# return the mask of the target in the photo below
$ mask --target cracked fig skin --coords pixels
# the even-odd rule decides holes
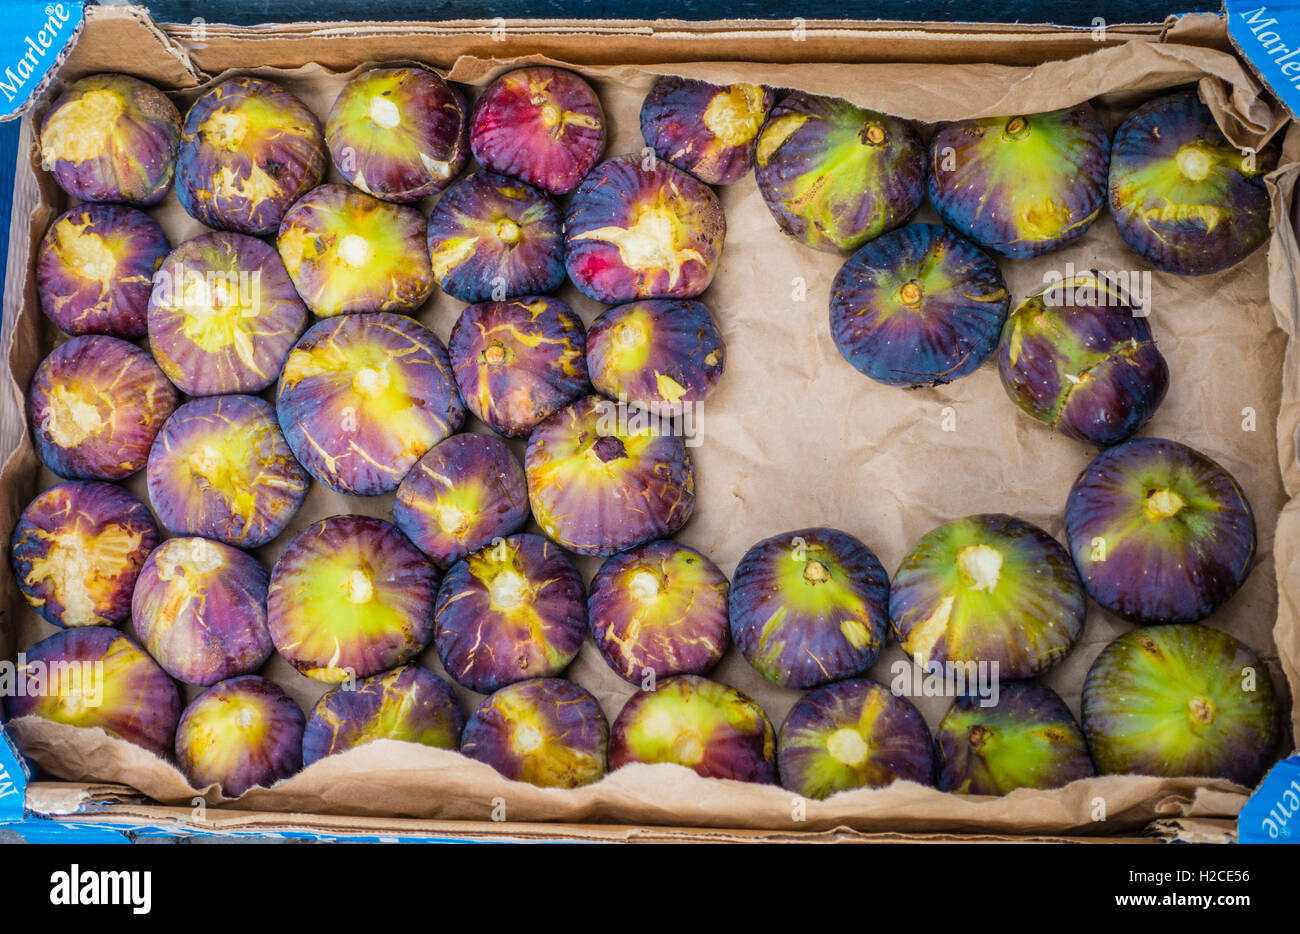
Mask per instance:
[[[730,593],[729,614],[732,638],[744,657],[764,676],[783,687],[803,689],[860,675],[874,663],[886,641],[889,615],[889,576],[873,553],[859,540],[843,532],[825,528],[808,528],[773,536],[756,544],[744,554],[735,572]]]
[[[719,86],[698,80],[671,76],[660,76],[644,100],[640,113],[640,127],[645,142],[662,159],[712,185],[724,185],[739,180],[753,167],[757,136],[775,100],[775,93],[769,88],[746,84]]]
[[[589,692],[575,683],[559,678],[535,678],[505,686],[486,698],[471,716],[464,733],[461,752],[468,757],[486,763],[510,780],[527,782],[540,787],[573,788],[595,782],[605,775],[609,728],[599,704]]]
[[[1045,531],[1023,520],[1002,514],[983,514],[950,521],[926,534],[904,559],[893,580],[890,596],[891,628],[904,650],[921,668],[952,663],[986,663],[997,666],[995,676],[1004,681],[1033,677],[1058,664],[1081,637],[1086,607],[1084,588],[1066,550]]]

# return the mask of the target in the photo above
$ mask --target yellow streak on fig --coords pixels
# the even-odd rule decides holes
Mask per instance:
[[[736,84],[724,89],[712,97],[703,114],[703,124],[720,142],[729,147],[744,145],[754,138],[760,129],[765,118],[763,89],[752,84]]]
[[[370,602],[374,596],[374,589],[369,575],[363,569],[353,569],[347,577],[347,588],[348,600],[354,604],[362,604]]]
[[[100,414],[99,408],[89,396],[88,391],[79,385],[56,384],[47,392],[48,400],[41,427],[59,447],[71,448],[100,433],[106,426],[106,421]]]
[[[225,497],[232,513],[251,523],[257,504],[254,486],[248,482],[246,473],[247,465],[255,461],[256,456],[251,446],[253,439],[232,432],[221,436],[218,445],[208,442],[197,445],[186,460],[186,465],[200,490],[216,490]]]
[[[957,553],[956,562],[959,570],[965,579],[968,587],[976,591],[992,592],[997,586],[1003,561],[1001,553],[991,546],[982,543],[964,547]]]
[[[213,181],[213,196],[217,198],[240,199],[255,203],[276,198],[281,192],[280,184],[257,165],[252,164],[246,177],[238,177],[230,167],[223,167],[218,175]]]
[[[381,95],[376,95],[371,98],[368,114],[371,120],[379,126],[388,129],[395,127],[401,122],[400,110],[392,101]]]
[[[49,171],[57,161],[82,162],[102,156],[108,151],[116,123],[125,111],[125,102],[119,94],[107,89],[97,89],[88,92],[60,108],[50,119],[41,135],[42,167]]]
[[[669,376],[656,371],[656,385],[657,391],[662,399],[672,404],[678,403],[688,390]]]
[[[213,543],[203,538],[194,537],[182,539],[173,539],[166,542],[158,549],[154,557],[155,565],[160,580],[169,581],[180,579],[193,583],[197,574],[208,574],[224,566],[224,561],[221,550]]]
[[[247,118],[239,112],[219,108],[210,114],[199,131],[209,144],[233,152],[239,149],[248,132]]]
[[[476,253],[478,237],[456,237],[444,241],[439,248],[431,251],[431,263],[434,277],[438,280],[446,278],[450,272]]]
[[[514,570],[504,570],[495,576],[489,586],[489,596],[494,607],[504,611],[512,610],[531,602],[532,590],[525,578]]]
[[[680,280],[685,263],[693,259],[705,265],[707,260],[696,249],[682,249],[678,245],[681,222],[677,214],[662,203],[640,209],[628,227],[615,226],[598,228],[576,235],[574,240],[601,240],[611,243],[617,248],[623,263],[631,269],[642,272],[665,271],[668,275],[670,288]]]
[[[1157,521],[1173,517],[1186,505],[1186,501],[1175,491],[1168,489],[1162,489],[1154,492],[1147,497],[1144,508],[1147,518],[1153,521]]]
[[[810,117],[805,114],[787,114],[768,124],[759,138],[756,151],[756,158],[759,165],[766,166],[773,155]]]
[[[914,627],[904,641],[904,648],[920,666],[925,667],[928,663],[935,645],[946,629],[951,616],[954,604],[954,597],[950,594],[942,600],[931,616]]]
[[[185,276],[181,291],[179,307],[173,306],[183,317],[181,329],[186,338],[206,353],[217,353],[231,346],[243,365],[260,376],[267,376],[256,360],[251,331],[256,324],[256,312],[241,301],[238,291],[232,292],[224,278],[214,277],[210,281],[201,275]]]
[[[842,621],[839,628],[844,637],[854,649],[860,650],[871,643],[870,632],[861,621],[854,619]]]
[[[95,603],[113,586],[116,577],[139,546],[142,534],[130,531],[117,524],[112,524],[95,536],[76,532],[49,533],[37,530],[36,535],[47,544],[44,554],[33,561],[23,583],[30,589],[43,582],[50,583],[55,600],[64,607],[63,620],[68,627],[99,625],[106,623],[95,610]]]
[[[861,765],[868,757],[869,749],[861,734],[855,729],[846,727],[838,730],[831,734],[827,741],[827,751],[835,760],[852,768]]]
[[[108,290],[117,267],[116,257],[100,235],[89,230],[90,222],[81,225],[73,223],[70,218],[65,218],[54,227],[55,242],[54,246],[56,254],[62,262],[76,269],[80,277],[99,282],[101,286],[101,293]]]

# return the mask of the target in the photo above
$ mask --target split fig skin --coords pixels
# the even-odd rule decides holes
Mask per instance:
[[[711,185],[725,185],[737,181],[753,168],[757,136],[775,101],[772,89],[748,84],[718,86],[700,80],[670,76],[660,76],[646,97],[640,112],[640,126],[645,143],[663,160]]]

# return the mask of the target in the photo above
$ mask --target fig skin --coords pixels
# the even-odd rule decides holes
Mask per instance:
[[[462,754],[490,765],[510,780],[527,782],[539,787],[574,788],[600,780],[606,772],[609,726],[594,696],[577,684],[560,678],[534,678],[504,686],[483,701],[468,720],[461,747]]]
[[[251,76],[230,78],[200,95],[185,116],[177,174],[177,196],[188,214],[210,227],[258,236],[275,235],[288,208],[322,181],[327,163],[323,137],[317,117],[295,96],[274,82]]]
[[[1058,664],[1077,642],[1082,633],[1086,608],[1084,588],[1066,550],[1048,533],[1024,520],[1001,514],[981,514],[950,521],[925,534],[904,559],[890,586],[891,629],[906,653],[920,666],[987,662],[997,666],[994,676],[1004,681],[1033,677]]]
[[[40,162],[63,190],[77,200],[91,202],[117,202],[146,207],[160,202],[172,185],[181,137],[181,118],[174,104],[156,87],[129,75],[108,73],[87,76],[75,82],[54,101],[40,124]]]
[[[205,690],[185,708],[176,731],[175,751],[178,765],[193,787],[201,789],[216,784],[226,798],[237,798],[253,787],[268,787],[299,772],[302,767],[303,712],[292,698],[273,682],[259,676],[249,675],[225,680]]]
[[[84,203],[73,208],[58,217],[42,239],[37,256],[36,279],[41,309],[55,325],[69,335],[101,334],[131,340],[142,338],[147,332],[147,307],[154,273],[161,266],[171,247],[161,226],[144,212],[126,206]]]
[[[925,151],[916,129],[907,121],[859,108],[841,99],[794,91],[772,109],[757,141],[755,176],[761,194],[781,230],[808,247],[829,252],[848,252],[907,221],[918,209],[924,197]]]
[[[128,492],[112,484],[95,481],[69,481],[44,490],[25,507],[11,537],[10,554],[17,584],[27,602],[49,623],[61,627],[117,626],[130,616],[132,593],[142,566],[161,538],[149,509]]]
[[[581,318],[558,297],[530,296],[508,301],[479,303],[465,307],[455,324],[449,340],[449,356],[461,396],[473,414],[505,437],[525,437],[539,424],[559,410],[583,397],[590,389],[586,359],[586,334]]]
[[[413,312],[422,306],[432,292],[434,282],[425,241],[425,219],[417,209],[387,202],[342,185],[328,184],[318,186],[294,203],[281,220],[276,247],[296,290],[308,306],[319,317],[368,312]]]
[[[700,80],[670,76],[660,76],[643,102],[640,114],[640,127],[645,142],[663,160],[711,185],[725,185],[737,181],[753,168],[757,136],[775,101],[773,89],[747,84],[717,86]]]
[[[210,232],[181,243],[169,256],[155,278],[147,312],[150,346],[160,367],[174,385],[190,396],[261,392],[275,381],[292,346],[307,326],[308,314],[275,250],[261,240],[238,233]]]
[[[150,554],[139,574],[130,604],[134,630],[147,650],[171,676],[185,683],[208,686],[238,675],[255,673],[271,655],[274,649],[266,623],[266,603],[269,573],[256,558],[228,545],[196,537],[179,537],[166,540]]]
[[[552,293],[564,282],[563,215],[558,205],[541,190],[499,174],[479,173],[458,180],[444,193],[430,215],[427,230],[427,242],[434,278],[445,293],[470,303]]]
[[[609,398],[675,417],[683,412],[686,404],[701,402],[711,394],[725,369],[725,344],[706,305],[696,300],[646,300],[608,309],[595,320],[587,335],[587,367],[594,387]]]
[[[1195,88],[1152,99],[1130,114],[1115,132],[1109,176],[1109,204],[1118,231],[1129,247],[1162,271],[1187,276],[1212,274],[1237,264],[1269,239],[1270,205],[1263,178],[1277,166],[1279,148],[1271,142],[1254,155],[1253,163],[1224,137]]]
[[[280,424],[291,450],[309,474],[335,491],[357,495],[373,495],[394,491],[415,463],[434,445],[460,430],[466,410],[453,382],[446,349],[436,335],[411,318],[387,313],[338,316],[318,322],[299,340],[286,361],[277,388],[276,406]]]
[[[27,396],[27,412],[36,455],[44,465],[64,479],[122,480],[144,467],[157,434],[177,406],[177,392],[149,353],[121,339],[100,335],[76,336],[57,347],[38,367]]]
[[[1209,616],[1241,587],[1253,566],[1257,540],[1255,522],[1249,502],[1236,480],[1214,460],[1178,442],[1155,438],[1137,438],[1104,451],[1085,467],[1071,489],[1065,511],[1065,531],[1070,550],[1089,595],[1104,608],[1136,624],[1191,623]]]
[[[644,684],[647,674],[659,679],[679,674],[705,674],[721,660],[729,643],[728,603],[729,583],[724,573],[708,558],[694,549],[664,539],[639,545],[606,559],[592,580],[586,609],[594,641],[611,669],[630,684]]]
[[[880,236],[859,249],[842,266],[833,283],[830,301],[830,332],[843,358],[865,375],[886,385],[910,387],[942,385],[974,372],[993,353],[1011,300],[1001,273],[992,257],[941,225],[911,224]]]
[[[381,519],[352,515],[325,518],[301,530],[286,546],[272,570],[267,607],[269,630],[277,651],[303,675],[335,685],[351,678],[364,678],[406,663],[426,647],[433,635],[433,611],[438,579],[437,572],[422,554],[395,526]]]
[[[946,224],[986,249],[1011,258],[1034,257],[1057,249],[1079,238],[1099,216],[1105,204],[1110,148],[1108,134],[1090,104],[1084,103],[1071,108],[1043,113],[972,119],[940,124],[932,138],[929,151],[928,192],[932,203]]]
[[[648,168],[640,154],[627,154],[609,159],[591,170],[574,193],[565,218],[565,263],[571,281],[582,293],[593,300],[613,305],[649,298],[693,298],[704,292],[711,282],[722,254],[727,224],[720,200],[706,184],[658,159]]]
[[[15,672],[24,685],[23,695],[3,698],[9,719],[35,715],[51,721],[84,728],[101,728],[111,736],[134,743],[162,758],[168,756],[181,714],[181,699],[175,683],[137,644],[116,629],[97,626],[60,631],[24,651],[26,663]]]
[[[1145,317],[1136,313],[1131,299],[1117,286],[1095,272],[1076,276],[1026,298],[1007,319],[998,347],[998,366],[1002,384],[1014,403],[1028,414],[1072,438],[1103,447],[1123,441],[1137,431],[1152,416],[1164,398],[1169,384],[1169,367],[1157,347]],[[1065,296],[1076,296],[1068,306],[1061,299]],[[1093,303],[1078,301],[1095,295]]]
[[[807,528],[769,537],[747,550],[734,573],[729,602],[730,629],[736,646],[755,669],[774,682],[787,688],[809,688],[863,674],[875,661],[886,641],[888,625],[889,578],[879,560],[861,541],[843,532],[826,528]]]
[[[612,726],[609,753],[610,771],[631,763],[673,763],[690,768],[702,777],[772,784],[777,782],[775,729],[760,706],[741,692],[723,684],[695,675],[680,675],[660,681],[653,691],[638,691],[626,703]]]
[[[934,766],[931,737],[924,719],[911,702],[868,678],[857,678],[823,686],[805,695],[793,708],[781,728],[778,739],[778,765],[782,787],[806,797],[821,800],[843,791],[861,788],[881,788],[900,780],[931,786]]]
[[[598,161],[606,146],[606,123],[598,97],[589,84],[575,72],[543,66],[516,69],[499,76],[485,90],[474,107],[470,122],[470,145],[475,159],[488,171],[519,179],[557,196],[572,192]]]
[[[671,536],[683,527],[693,512],[695,501],[694,466],[681,436],[662,432],[657,425],[639,422],[637,413],[597,396],[587,396],[548,418],[531,433],[525,455],[525,468],[532,514],[546,535],[567,549],[581,555],[609,555],[653,539]]]
[[[360,680],[352,689],[342,686],[327,691],[317,702],[306,724],[302,743],[304,766],[308,766],[326,756],[340,753],[380,739],[388,739],[453,750],[459,748],[465,717],[452,689],[441,677],[416,664],[409,664]]]
[[[1084,729],[1101,773],[1223,778],[1253,788],[1273,760],[1279,733],[1277,701],[1268,670],[1255,653],[1228,634],[1197,624],[1174,624],[1131,630],[1110,643],[1094,661],[1083,687],[1082,713]]]
[[[420,67],[392,66],[372,68],[350,79],[335,100],[325,126],[325,137],[333,162],[348,183],[363,192],[390,202],[413,203],[444,189],[463,168],[469,154],[466,104],[460,92],[432,71]]]
[[[981,708],[979,698],[972,696],[957,698],[943,719],[936,734],[938,788],[960,794],[1003,795],[1022,787],[1045,789],[1059,788],[1076,780],[1097,775],[1083,732],[1063,700],[1052,690],[1029,680],[1001,684],[997,704]]]
[[[436,649],[446,671],[458,684],[480,693],[491,693],[506,685],[531,678],[550,678],[561,673],[578,654],[586,632],[586,606],[582,577],[560,549],[540,536],[524,533],[508,537],[468,556],[449,569],[438,591],[434,613]]]
[[[201,397],[179,407],[156,438],[148,459],[147,482],[151,503],[162,524],[171,535],[200,536],[247,549],[263,546],[279,535],[296,514],[306,496],[310,479],[292,454],[278,426],[273,406],[258,397],[243,395]]]

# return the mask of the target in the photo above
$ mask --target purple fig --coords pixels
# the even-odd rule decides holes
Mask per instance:
[[[755,141],[776,97],[771,89],[749,84],[718,86],[700,80],[662,75],[643,101],[640,113],[640,127],[645,142],[662,159],[712,185],[727,185],[744,176],[754,165]]]

